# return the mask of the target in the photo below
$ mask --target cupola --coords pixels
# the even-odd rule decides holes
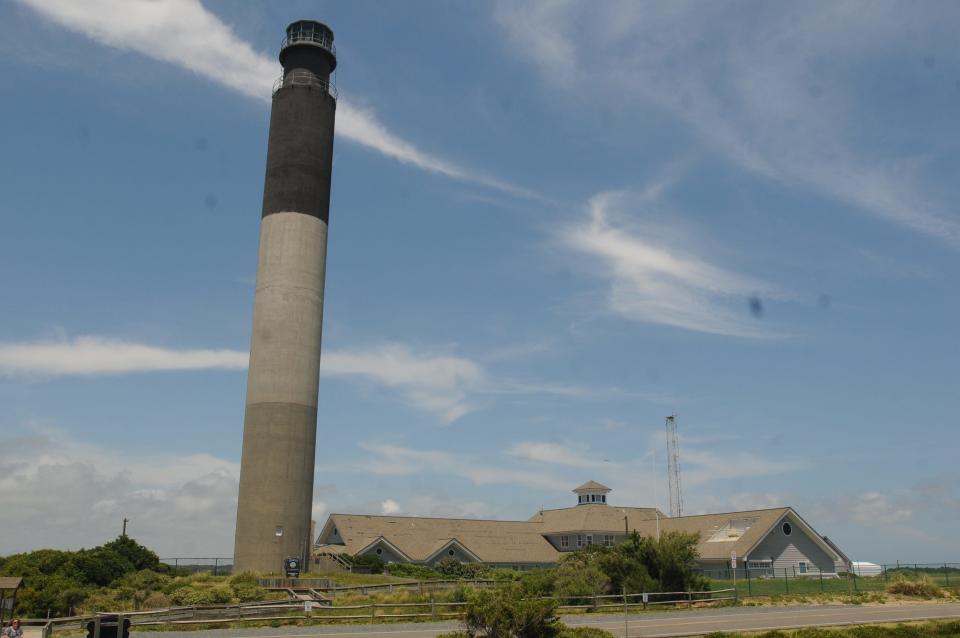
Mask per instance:
[[[578,487],[572,491],[578,495],[578,505],[591,504],[606,504],[606,494],[610,492],[610,488],[595,481],[591,480]]]

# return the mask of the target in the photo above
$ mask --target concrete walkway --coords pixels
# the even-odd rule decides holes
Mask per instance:
[[[960,603],[922,603],[918,604],[856,605],[821,605],[759,608],[743,607],[670,612],[659,612],[628,616],[626,634],[623,615],[605,614],[578,615],[562,617],[563,622],[570,626],[586,626],[602,628],[622,638],[667,638],[704,634],[717,631],[759,631],[824,626],[900,622],[917,620],[960,619]],[[435,623],[401,623],[359,625],[318,625],[303,627],[204,630],[185,632],[163,632],[163,638],[321,638],[329,636],[339,638],[430,638],[460,628],[457,622]],[[157,632],[131,632],[142,638],[157,638]]]

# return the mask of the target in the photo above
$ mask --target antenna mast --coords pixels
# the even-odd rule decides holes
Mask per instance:
[[[680,454],[676,423],[676,415],[666,416],[666,430],[668,465],[669,504],[671,517],[682,517],[683,506],[680,465],[679,458]]]

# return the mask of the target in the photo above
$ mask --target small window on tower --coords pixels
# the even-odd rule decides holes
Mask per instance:
[[[282,537],[284,532],[284,530],[282,526],[276,526],[275,529],[275,536],[278,537]]]

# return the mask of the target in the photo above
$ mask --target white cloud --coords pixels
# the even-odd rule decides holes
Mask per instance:
[[[506,453],[517,458],[545,463],[556,464],[582,468],[598,467],[603,465],[603,460],[592,458],[586,455],[582,449],[575,448],[557,443],[551,442],[526,441],[517,443],[509,447]]]
[[[415,352],[403,344],[390,343],[377,346],[324,351],[321,358],[321,372],[323,376],[350,379],[361,379],[396,391],[414,408],[434,415],[447,425],[477,408],[475,396],[487,394],[545,394],[576,398],[588,398],[615,392],[545,384],[514,382],[489,383],[486,371],[470,359],[456,356]],[[218,369],[239,371],[248,367],[248,352],[227,349],[175,349],[99,336],[81,336],[48,340],[0,343],[0,375],[13,377],[123,374],[160,371]]]
[[[894,505],[887,496],[878,492],[871,491],[862,494],[850,501],[849,510],[851,519],[859,523],[873,525],[880,523],[900,523],[910,520],[912,516],[912,510]]]
[[[9,526],[0,538],[0,554],[44,547],[71,548],[101,544],[118,536],[122,517],[130,518],[129,530],[132,536],[164,556],[230,556],[232,552],[239,468],[236,463],[208,455],[138,454],[82,443],[56,431],[35,429],[30,435],[0,440],[0,447],[19,462],[5,464],[0,476],[0,511],[15,512],[17,524]]]
[[[81,3],[70,0],[19,0],[59,26],[79,33],[107,46],[131,51],[184,68],[227,88],[257,99],[267,100],[274,81],[279,77],[281,70],[275,59],[255,50],[198,0],[86,0]],[[536,199],[543,199],[533,192],[479,173],[462,168],[451,162],[425,152],[389,131],[377,118],[371,109],[357,107],[341,97],[338,105],[336,132],[344,138],[374,150],[386,156],[429,172],[478,184],[517,196]]]
[[[387,499],[382,501],[380,505],[381,514],[386,515],[392,515],[400,513],[402,509],[398,502],[392,499]]]
[[[75,375],[114,374],[145,371],[210,369],[242,369],[247,367],[248,356],[246,352],[229,350],[191,349],[170,349],[96,336],[83,336],[72,339],[52,340],[20,343],[0,343],[0,375]]]
[[[726,270],[705,261],[683,245],[674,232],[670,237],[654,225],[628,227],[626,223],[617,221],[628,198],[624,192],[604,192],[593,197],[588,204],[588,222],[568,228],[562,238],[569,247],[594,257],[604,265],[604,275],[611,280],[606,302],[611,312],[638,321],[668,325],[695,331],[742,337],[767,337],[773,335],[767,327],[747,318],[748,298],[758,294],[768,297],[782,296],[773,287],[761,281]]]
[[[704,143],[744,170],[790,185],[808,189],[920,232],[954,242],[960,241],[960,223],[928,194],[932,189],[918,177],[919,168],[932,157],[931,140],[913,140],[911,146],[925,148],[923,156],[904,157],[902,147],[889,144],[892,121],[884,121],[872,97],[858,99],[855,91],[863,89],[864,64],[874,61],[870,75],[889,72],[888,56],[900,56],[916,48],[915,33],[924,33],[932,46],[952,42],[947,20],[937,11],[906,11],[896,3],[865,6],[856,2],[821,3],[816,5],[752,4],[733,9],[726,5],[683,2],[659,3],[622,2],[560,3],[543,0],[530,3],[499,3],[495,15],[513,48],[537,67],[549,85],[574,97],[620,105],[635,112],[638,105],[649,106],[680,120]]]
[[[375,458],[361,466],[366,471],[382,475],[408,475],[424,473],[435,473],[462,477],[477,485],[514,484],[535,488],[554,489],[565,487],[565,482],[546,472],[535,472],[477,463],[471,458],[437,450],[421,450],[390,444],[361,444],[360,447],[375,454]]]
[[[684,485],[702,485],[718,480],[765,476],[791,472],[803,468],[803,462],[790,458],[770,458],[745,450],[736,451],[695,449],[688,446],[681,449],[681,459],[682,481]]]
[[[414,406],[426,411],[436,413],[446,424],[455,421],[474,408],[468,399],[468,392],[478,387],[485,378],[484,372],[478,365],[467,359],[453,356],[416,354],[403,345],[388,344],[372,348],[334,351],[324,355],[321,362],[321,374],[342,377],[362,377],[388,387],[397,388]]]

